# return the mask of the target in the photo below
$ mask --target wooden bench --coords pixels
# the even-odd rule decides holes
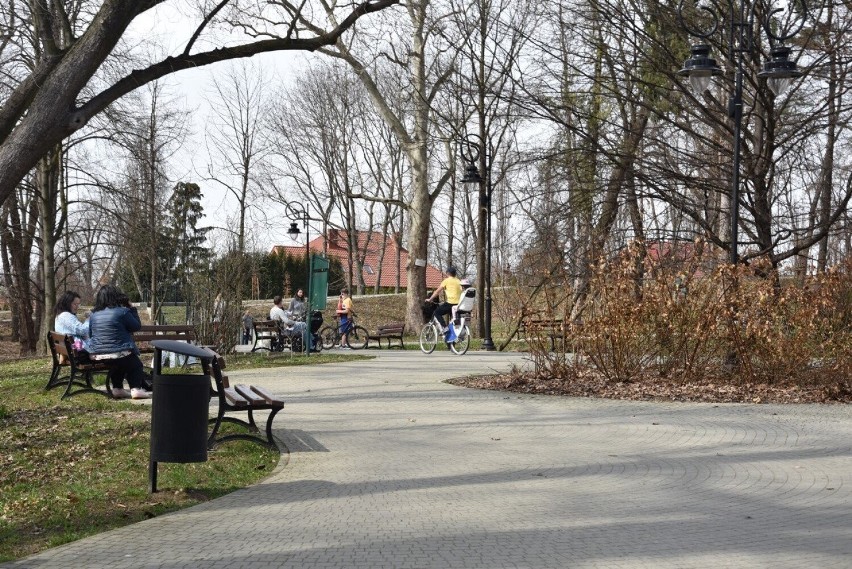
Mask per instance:
[[[284,329],[281,322],[277,320],[256,320],[253,325],[255,340],[251,352],[262,350],[280,352],[288,349],[294,352],[301,352],[303,349],[301,333],[297,334],[293,334],[290,330]],[[267,346],[260,343],[268,340],[269,345]]]
[[[254,337],[254,344],[251,351],[253,352],[261,350],[273,351],[275,348],[279,339],[279,330],[278,321],[272,320],[255,320],[253,323]],[[261,343],[268,340],[269,346],[262,345]]]
[[[216,418],[208,420],[213,427],[208,439],[208,450],[220,443],[231,440],[246,440],[266,446],[274,450],[279,450],[272,435],[272,424],[275,416],[284,406],[284,402],[260,387],[247,385],[230,386],[227,377],[222,374],[226,360],[217,354],[210,364],[210,369],[204,369],[205,373],[211,377],[213,382],[211,389],[212,394],[218,397],[219,404]],[[259,431],[254,419],[253,411],[270,410],[266,423],[265,439],[258,435]],[[237,433],[218,436],[223,421],[246,427],[253,434]],[[246,412],[248,420],[225,415],[234,412]]]
[[[387,338],[388,348],[395,347],[405,348],[403,338],[405,327],[405,322],[393,322],[378,326],[376,332],[368,334],[367,338],[369,347],[369,340],[376,340],[378,343],[378,348],[381,349],[381,342],[382,338]],[[391,344],[391,339],[398,339],[399,345]]]
[[[565,345],[566,333],[566,328],[562,319],[551,319],[529,318],[523,321],[521,326],[522,332],[527,341],[538,339],[548,338],[550,342],[550,350],[555,352],[557,340],[561,341],[563,346]]]
[[[104,389],[97,389],[93,383],[93,376],[98,373],[107,374],[110,370],[110,365],[105,362],[81,362],[73,348],[73,337],[53,331],[49,331],[47,335],[48,344],[50,348],[53,365],[50,378],[45,388],[47,390],[64,385],[65,390],[60,399],[62,399],[83,393],[94,393],[112,398],[112,392],[107,378]],[[68,370],[68,375],[62,375],[64,369]]]
[[[196,343],[197,338],[194,325],[184,324],[164,324],[162,325],[142,325],[140,329],[133,333],[133,338],[141,354],[152,354],[154,349],[150,342],[156,340],[168,340],[183,341],[192,344]],[[184,360],[184,368],[186,365],[186,360]]]
[[[189,343],[195,343],[197,338],[194,325],[167,325],[144,325],[137,331],[132,334],[135,342],[141,353],[153,353],[154,349],[150,342],[156,340],[168,340],[185,341]]]

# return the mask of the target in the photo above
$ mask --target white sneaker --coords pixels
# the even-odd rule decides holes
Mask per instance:
[[[151,399],[151,392],[141,388],[133,388],[130,392],[132,399]]]
[[[126,399],[131,398],[132,394],[128,390],[121,388],[112,388],[111,393],[113,398],[118,399]]]

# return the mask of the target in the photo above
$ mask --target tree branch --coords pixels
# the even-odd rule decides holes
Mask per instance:
[[[379,0],[374,2],[364,2],[353,10],[339,25],[329,32],[314,38],[303,39],[293,38],[282,38],[266,40],[189,55],[185,52],[180,56],[168,58],[143,70],[135,70],[79,108],[77,112],[81,120],[75,122],[82,126],[91,117],[122,96],[145,84],[181,70],[199,67],[226,60],[250,57],[257,54],[278,51],[315,51],[323,47],[335,44],[342,35],[355,24],[362,15],[378,11],[399,3],[401,0]]]

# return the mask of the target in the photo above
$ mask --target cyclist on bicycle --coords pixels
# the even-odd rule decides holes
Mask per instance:
[[[347,336],[351,323],[351,319],[354,315],[352,299],[349,295],[349,290],[343,287],[340,294],[340,299],[336,313],[340,318],[340,325],[339,329],[341,338],[339,347],[342,349],[349,349],[347,342]]]
[[[445,295],[445,301],[436,308],[434,315],[440,322],[442,326],[442,333],[446,333],[447,329],[447,324],[444,315],[451,313],[454,306],[458,304],[460,300],[462,292],[461,282],[457,277],[457,271],[455,267],[449,266],[446,271],[449,276],[442,281],[438,287],[426,301],[433,302],[438,298],[440,293],[443,291]]]

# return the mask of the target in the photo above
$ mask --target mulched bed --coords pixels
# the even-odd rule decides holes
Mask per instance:
[[[792,385],[738,384],[711,381],[698,383],[661,378],[653,378],[635,382],[607,382],[604,378],[591,375],[567,380],[537,377],[534,373],[513,373],[515,374],[479,376],[455,379],[448,382],[463,387],[545,395],[603,398],[621,400],[733,403],[770,403],[783,404],[806,403],[852,403],[852,381],[829,387],[801,387]]]

